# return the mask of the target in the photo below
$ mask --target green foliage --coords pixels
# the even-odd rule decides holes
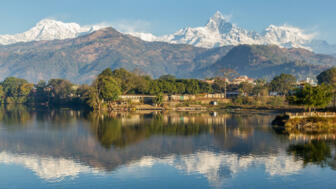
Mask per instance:
[[[254,88],[253,84],[246,82],[241,82],[243,83],[239,84],[238,88],[241,92],[241,93],[245,95],[249,95],[252,94],[253,88]]]
[[[324,83],[332,86],[335,88],[336,86],[336,67],[334,67],[324,71],[317,76],[318,83],[320,84]]]
[[[243,96],[239,96],[233,100],[234,105],[243,105],[262,106],[277,106],[277,107],[281,106],[285,106],[287,105],[286,100],[286,98],[282,96]]]
[[[279,94],[286,94],[293,89],[296,80],[294,76],[287,74],[282,74],[274,78],[269,85],[265,80],[257,80],[255,85],[245,82],[238,85],[226,83],[224,79],[216,78],[213,84],[208,83],[197,79],[178,79],[171,75],[165,75],[156,80],[148,76],[140,75],[139,72],[130,72],[121,68],[113,71],[109,68],[101,72],[91,86],[87,85],[73,85],[70,81],[62,79],[51,79],[48,83],[41,81],[34,85],[25,80],[12,77],[5,79],[0,86],[0,101],[6,103],[30,103],[46,105],[74,105],[85,104],[100,110],[106,108],[111,109],[118,99],[121,94],[130,94],[157,95],[156,104],[162,104],[163,98],[163,94],[190,94],[213,93],[221,93],[227,91],[235,91],[239,90],[245,97],[239,97],[233,100],[235,104],[262,105],[285,105],[284,97],[276,97],[268,98],[268,88],[281,93]],[[308,107],[325,107],[330,99],[330,93],[329,89],[325,84],[317,87],[308,86],[300,91],[296,91],[295,95],[287,98],[293,104],[304,104]]]
[[[302,159],[305,166],[310,163],[316,164],[321,166],[323,167],[328,164],[327,160],[332,157],[331,156],[331,150],[329,145],[324,141],[315,141],[315,140],[305,144],[296,144],[290,145],[287,151],[289,154],[293,154],[296,158]]]
[[[111,76],[119,83],[121,90],[122,94],[126,94],[130,92],[131,90],[135,90],[137,88],[143,87],[144,78],[134,73],[129,72],[126,70],[122,68],[121,68],[113,71],[112,70]]]
[[[281,74],[281,75],[274,77],[270,84],[270,87],[271,91],[277,92],[283,95],[287,95],[289,91],[293,89],[296,82],[296,78],[292,75],[288,74]]]
[[[48,86],[51,90],[52,96],[56,98],[61,99],[65,98],[71,95],[72,89],[73,84],[70,81],[62,79],[52,79],[48,81],[47,88]]]
[[[294,95],[290,96],[288,96],[288,100],[290,104],[299,105],[303,105],[309,108],[309,109],[319,107],[323,108],[330,104],[332,97],[332,91],[330,87],[324,84],[317,86],[306,85],[302,88],[295,91]]]
[[[4,94],[6,97],[5,102],[8,103],[23,103],[27,102],[28,98],[27,97],[30,93],[33,87],[33,85],[28,83],[26,80],[13,77],[9,77],[4,80],[2,84]]]
[[[257,96],[268,96],[269,92],[268,88],[267,81],[263,79],[258,79],[255,81],[255,85],[252,90],[252,95]]]
[[[121,91],[118,82],[111,76],[100,76],[98,79],[98,87],[100,92],[99,95],[104,101],[114,101],[118,99],[121,94]]]
[[[176,77],[173,75],[167,74],[169,75],[164,75],[160,76],[160,78],[158,79],[163,80],[168,80],[172,81],[176,80]]]
[[[3,104],[6,96],[4,90],[3,91],[3,87],[4,86],[0,85],[0,104]]]
[[[161,105],[163,102],[163,93],[158,93],[160,94],[157,94],[154,100],[154,103],[158,105]]]
[[[186,86],[186,93],[191,94],[198,94],[200,91],[200,89],[198,81],[194,79],[189,79],[191,80],[187,80],[185,84]]]

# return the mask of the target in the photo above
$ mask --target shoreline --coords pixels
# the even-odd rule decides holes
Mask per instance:
[[[299,133],[318,134],[321,133],[332,133],[336,132],[336,112],[314,112],[294,113],[296,114],[286,112],[282,115],[278,115],[272,122],[273,128],[279,132],[286,133],[284,134]]]

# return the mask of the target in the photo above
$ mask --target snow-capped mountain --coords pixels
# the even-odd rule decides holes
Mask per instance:
[[[12,35],[0,35],[0,44],[4,45],[15,44],[13,43],[24,42],[36,41],[45,40],[49,40],[62,39],[75,38],[82,35],[87,34],[105,27],[105,26],[101,25],[87,26],[81,26],[76,23],[63,23],[63,22],[51,19],[44,19],[39,22],[32,28],[26,32]]]
[[[132,32],[124,32],[126,33],[139,38],[145,41],[160,41],[175,44],[187,44],[199,47],[210,48],[231,45],[251,44],[264,45],[272,44],[287,48],[302,48],[314,51],[314,52],[328,54],[336,56],[336,45],[329,44],[325,41],[315,39],[315,35],[311,33],[307,33],[303,30],[299,28],[287,25],[279,26],[271,25],[261,32],[260,33],[246,30],[230,22],[221,12],[217,11],[208,21],[206,25],[202,27],[197,27],[193,28],[189,27],[182,29],[172,34],[161,36],[156,36],[150,33]],[[22,42],[28,42],[33,41],[62,39],[75,38],[82,35],[88,34],[109,26],[103,25],[81,26],[76,23],[66,23],[51,19],[43,19],[28,31],[22,33],[11,35],[0,35],[0,45],[7,45]]]
[[[271,25],[262,32],[259,33],[246,30],[230,22],[221,12],[217,11],[209,20],[205,26],[193,28],[189,27],[180,30],[173,34],[161,36],[155,36],[149,33],[142,33],[132,32],[128,34],[141,38],[146,41],[160,41],[178,44],[190,44],[199,47],[210,48],[228,45],[252,44],[263,45],[267,45],[269,44],[276,45],[287,48],[303,48],[321,53],[331,54],[336,53],[336,47],[325,42],[315,42],[315,35],[311,33],[307,33],[303,30],[296,27],[285,25],[279,26]]]

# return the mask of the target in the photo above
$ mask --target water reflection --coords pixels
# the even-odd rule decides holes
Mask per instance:
[[[0,154],[0,163],[5,164],[12,164],[21,165],[31,170],[39,177],[49,182],[59,182],[67,178],[74,178],[81,173],[91,173],[98,174],[98,171],[93,169],[88,166],[82,165],[70,159],[48,157],[36,155],[14,154],[10,152],[2,151]]]
[[[199,175],[208,180],[209,186],[218,187],[222,186],[244,172],[250,172],[254,170],[262,170],[267,177],[284,177],[289,175],[302,174],[301,170],[313,164],[321,166],[335,167],[335,144],[331,140],[325,141],[309,141],[278,134],[269,126],[276,114],[255,112],[242,113],[208,112],[191,112],[187,113],[169,112],[138,112],[130,113],[122,112],[106,115],[90,113],[91,112],[60,109],[56,110],[38,109],[33,110],[26,107],[1,107],[0,112],[0,164],[19,165],[31,170],[40,178],[50,182],[61,182],[68,178],[74,179],[79,178],[84,174],[98,175],[121,174],[130,174],[130,170],[150,169],[159,165],[166,165],[178,170],[185,175]],[[165,175],[164,169],[161,175]],[[134,171],[135,176],[138,171]]]
[[[304,143],[294,144],[293,144],[288,147],[288,153],[293,155],[297,161],[298,160],[303,161],[303,166],[306,166],[310,164],[318,165],[322,167],[329,166],[334,169],[336,164],[335,144],[333,141],[315,140]]]

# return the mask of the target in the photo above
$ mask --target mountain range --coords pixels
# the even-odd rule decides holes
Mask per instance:
[[[138,38],[128,35],[123,34],[112,28],[105,28],[92,33],[71,39],[44,41],[39,41],[24,43],[17,43],[12,45],[0,46],[0,79],[10,76],[14,76],[22,78],[35,82],[39,80],[47,80],[51,78],[64,78],[79,83],[85,83],[89,82],[100,72],[107,67],[114,68],[122,67],[131,71],[135,69],[141,70],[146,73],[154,77],[158,77],[164,74],[173,74],[181,77],[185,77],[189,76],[191,72],[197,68],[202,68],[209,65],[219,59],[221,55],[225,54],[233,47],[224,47],[212,49],[199,48],[189,45],[177,45],[160,42],[146,42]]]
[[[277,26],[273,25],[269,25],[265,30],[260,33],[253,31],[249,31],[230,22],[221,12],[217,11],[208,21],[206,25],[202,27],[197,27],[193,28],[189,27],[181,29],[172,34],[161,36],[156,36],[150,33],[132,32],[128,33],[147,41],[161,41],[176,44],[190,44],[198,47],[211,48],[229,45],[240,45],[244,44],[255,45],[275,45],[286,48],[302,48],[319,53],[330,54],[336,54],[336,45],[330,45],[326,41],[315,39],[315,34],[307,33],[303,30],[299,28],[287,25]]]
[[[192,28],[192,27],[183,28],[172,34],[160,36],[156,36],[150,33],[134,32],[127,32],[124,34],[129,34],[139,38],[145,41],[151,42],[155,41],[166,42],[174,44],[189,44],[197,47],[210,48],[225,46],[232,46],[248,44],[251,45],[275,45],[286,48],[302,48],[316,52],[336,56],[336,45],[332,45],[325,41],[316,39],[315,33],[308,33],[301,29],[296,27],[285,25],[280,26],[270,25],[263,31],[259,33],[242,28],[230,22],[230,20],[220,12],[218,10],[208,21],[205,26]],[[87,26],[81,26],[76,23],[63,23],[63,22],[51,19],[43,19],[28,31],[22,33],[11,35],[0,35],[0,44],[5,45],[14,44],[20,42],[26,42],[46,40],[65,39],[74,38],[91,33],[100,29],[108,27],[106,24],[102,24]]]
[[[81,26],[76,23],[63,23],[63,22],[51,19],[44,19],[39,22],[32,28],[25,32],[12,35],[0,35],[0,44],[5,45],[13,44],[21,42],[29,42],[34,41],[49,40],[75,38],[79,36],[91,33],[102,28],[107,27],[102,25],[85,26]]]
[[[290,73],[296,75],[300,80],[308,76],[313,77],[325,69],[336,65],[336,58],[330,55],[319,54],[302,45],[301,41],[309,39],[310,35],[302,34],[292,35],[293,42],[271,45],[267,44],[244,44],[243,41],[248,39],[248,35],[260,38],[260,34],[241,29],[233,24],[229,24],[223,15],[217,12],[210,20],[206,28],[222,33],[227,29],[227,39],[231,39],[232,43],[219,45],[222,42],[218,38],[218,47],[206,48],[196,44],[180,44],[176,42],[167,42],[143,40],[130,34],[122,33],[110,27],[100,25],[94,26],[83,26],[73,23],[64,23],[49,19],[43,20],[30,30],[21,34],[0,36],[0,61],[0,79],[12,76],[20,77],[32,82],[54,78],[64,78],[76,83],[89,83],[103,70],[108,67],[114,69],[122,67],[130,71],[137,70],[156,78],[162,75],[169,74],[175,75],[180,78],[201,78],[218,76],[223,68],[233,68],[240,74],[256,78],[264,78],[269,79],[281,73]],[[206,39],[217,36],[208,33],[202,40],[198,40],[199,43],[205,43]],[[314,41],[315,46],[325,47],[328,43],[321,41]],[[290,46],[301,48],[283,48],[286,44]],[[236,32],[237,38],[230,38],[234,33]],[[246,36],[246,39],[240,36]]]
[[[281,48],[277,46],[253,45],[226,46],[210,49],[181,44],[172,44],[164,42],[147,42],[133,36],[123,34],[112,28],[104,28],[89,34],[80,36],[76,38],[60,40],[39,41],[0,46],[0,79],[10,76],[14,76],[27,79],[32,82],[54,78],[64,78],[76,83],[90,83],[98,73],[108,67],[114,69],[122,67],[131,71],[136,69],[141,71],[156,78],[165,74],[172,74],[182,78],[201,78],[219,75],[218,71],[222,68],[230,67],[236,69],[240,74],[244,74],[255,77],[270,78],[281,72],[292,73],[301,78],[310,75],[316,74],[329,67],[336,65],[336,58],[328,55],[316,54],[310,51],[302,49],[291,49]]]

